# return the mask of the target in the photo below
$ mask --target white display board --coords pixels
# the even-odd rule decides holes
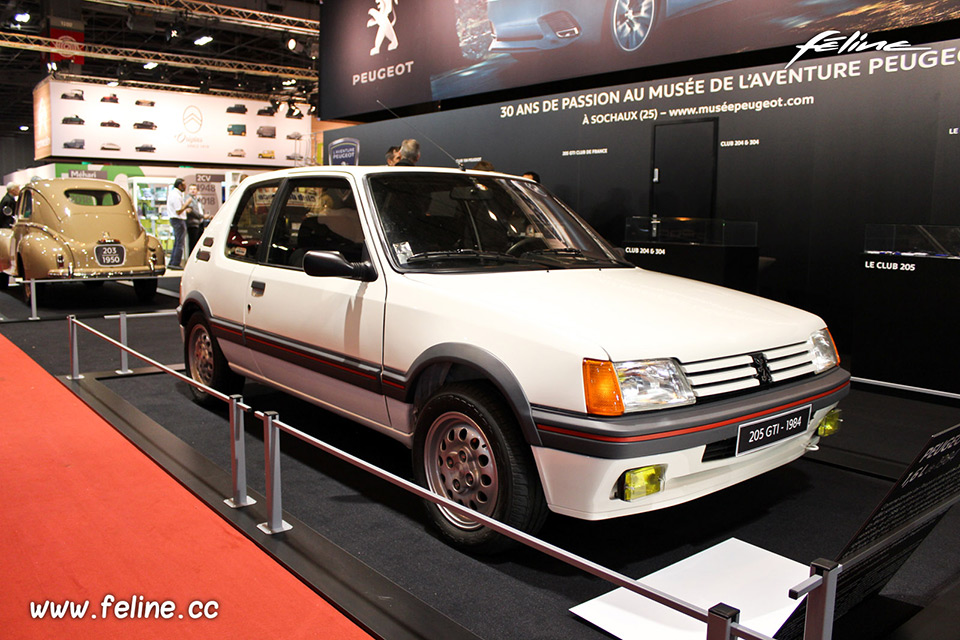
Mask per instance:
[[[287,118],[288,108],[285,102],[271,115],[269,102],[187,93],[182,93],[49,80],[50,152],[52,156],[91,159],[114,159],[171,162],[183,164],[234,164],[247,166],[286,167],[302,164],[308,153],[311,117],[306,115],[307,104],[298,105],[303,118]]]
[[[801,601],[789,599],[788,591],[809,577],[810,567],[736,539],[732,538],[684,560],[640,579],[640,583],[707,610],[721,602],[741,610],[739,624],[772,637]],[[572,612],[622,640],[703,640],[706,636],[706,624],[623,588],[619,588],[604,595],[572,608]]]

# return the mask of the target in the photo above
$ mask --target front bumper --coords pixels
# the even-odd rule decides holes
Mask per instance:
[[[532,448],[548,504],[552,511],[581,519],[595,520],[640,513],[679,504],[733,485],[793,461],[818,442],[817,425],[849,390],[849,373],[838,368],[830,372],[770,391],[692,407],[605,420],[586,416],[574,416],[540,408],[533,410],[542,445]],[[811,409],[807,430],[763,448],[736,455],[737,434],[741,425],[809,405]],[[661,491],[631,502],[620,499],[616,493],[623,472],[651,465],[665,465],[664,483]]]

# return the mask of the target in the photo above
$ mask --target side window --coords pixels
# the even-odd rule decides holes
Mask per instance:
[[[31,192],[28,190],[24,190],[21,194],[18,204],[18,216],[23,219],[28,219],[32,217],[32,201]]]
[[[271,205],[279,185],[275,182],[251,187],[243,196],[231,226],[226,245],[226,253],[227,257],[248,262],[256,262],[260,246],[264,236],[264,228]]]
[[[266,262],[273,265],[302,268],[303,256],[312,250],[339,252],[349,261],[358,262],[363,259],[364,238],[352,190],[348,182],[341,178],[311,178],[291,181],[291,188],[286,196],[271,237]]]

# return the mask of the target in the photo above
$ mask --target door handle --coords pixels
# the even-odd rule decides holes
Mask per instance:
[[[659,168],[654,168],[653,171],[653,177],[652,182],[655,183],[659,183],[660,179]]]
[[[259,281],[252,281],[251,285],[251,289],[253,293],[262,295],[265,290],[265,286],[266,286],[265,282]]]

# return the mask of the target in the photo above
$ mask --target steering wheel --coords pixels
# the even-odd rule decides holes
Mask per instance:
[[[540,237],[529,236],[522,238],[509,247],[506,251],[506,254],[511,255],[519,255],[519,249],[527,245],[537,242],[543,243]]]

